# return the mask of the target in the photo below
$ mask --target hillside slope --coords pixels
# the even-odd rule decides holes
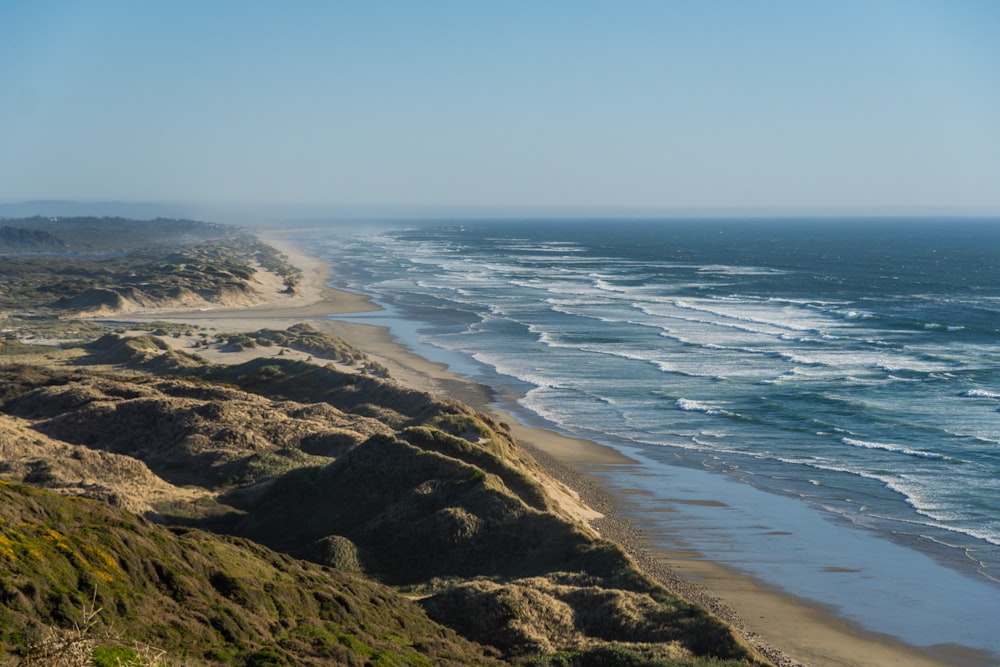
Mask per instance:
[[[8,658],[19,656],[29,664],[74,664],[73,655],[153,656],[164,664],[319,665],[367,665],[498,664],[489,652],[429,619],[419,606],[371,579],[299,561],[244,540],[178,527],[169,529],[98,501],[61,496],[24,485],[0,482],[0,639]]]
[[[439,400],[365,371],[364,359],[350,368],[271,357],[225,367],[173,349],[150,337],[107,336],[64,365],[0,364],[0,478],[42,486],[66,497],[16,484],[4,486],[0,547],[0,594],[4,647],[12,655],[25,657],[40,649],[39,638],[65,637],[94,620],[96,630],[166,650],[163,664],[406,664],[656,665],[765,664],[729,626],[645,576],[619,546],[602,538],[552,495],[557,484],[517,445],[506,426],[457,402]],[[94,605],[104,610],[92,619],[85,612]]]

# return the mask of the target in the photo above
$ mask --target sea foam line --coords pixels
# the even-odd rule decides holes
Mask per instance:
[[[861,440],[847,437],[842,437],[841,442],[848,445],[864,449],[880,450],[903,454],[910,456],[934,460],[955,460],[940,454],[918,450],[895,444]]]
[[[978,398],[1000,400],[1000,393],[998,393],[986,390],[976,389],[971,389],[962,393],[961,396],[969,398]]]

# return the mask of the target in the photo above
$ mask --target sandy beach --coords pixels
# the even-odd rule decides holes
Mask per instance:
[[[327,286],[331,267],[285,240],[268,236],[263,239],[283,251],[304,273],[303,285],[296,295],[284,294],[263,274],[257,287],[266,298],[264,305],[236,309],[154,312],[127,316],[131,320],[164,320],[188,323],[220,331],[251,331],[263,328],[281,329],[303,321],[343,337],[385,366],[396,381],[444,398],[456,398],[509,424],[517,438],[564,487],[555,491],[585,502],[576,515],[588,522],[603,535],[622,544],[643,568],[683,595],[705,605],[740,629],[755,646],[780,665],[806,665],[815,667],[908,665],[918,667],[978,664],[976,655],[965,655],[958,649],[933,655],[848,623],[821,605],[798,600],[693,552],[650,547],[655,536],[638,518],[630,522],[619,510],[619,500],[587,474],[601,467],[634,465],[633,461],[610,447],[523,425],[495,407],[490,389],[449,371],[444,365],[422,358],[393,339],[386,328],[329,319],[331,315],[377,310],[368,298]],[[237,362],[231,353],[216,353],[212,361]],[[260,349],[240,353],[245,355],[278,354],[275,349]]]

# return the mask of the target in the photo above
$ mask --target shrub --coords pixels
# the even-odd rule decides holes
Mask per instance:
[[[143,665],[147,663],[142,660],[137,651],[129,647],[123,646],[97,646],[93,651],[91,658],[94,667],[122,667],[126,665]]]

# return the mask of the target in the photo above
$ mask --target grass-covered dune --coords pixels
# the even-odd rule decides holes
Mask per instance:
[[[59,495],[22,484],[0,483],[0,640],[7,660],[29,664],[64,665],[123,662],[128,664],[371,665],[498,664],[491,652],[435,622],[416,603],[370,578],[297,560],[245,540],[182,527],[167,528],[99,501]]]

